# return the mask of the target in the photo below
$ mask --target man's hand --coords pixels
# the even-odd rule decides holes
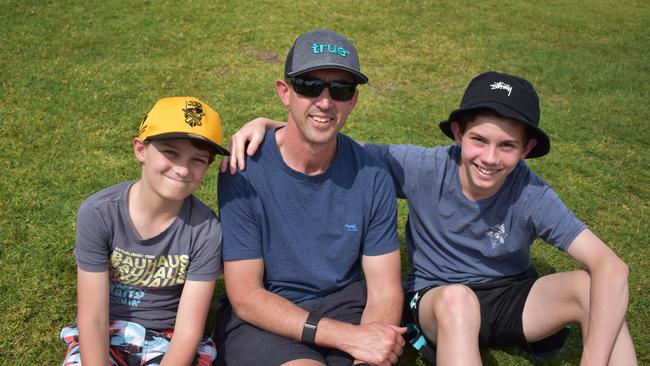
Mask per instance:
[[[318,329],[316,333],[316,345],[339,349],[347,353],[355,359],[355,364],[366,363],[373,365],[389,366],[397,362],[405,343],[402,334],[406,333],[406,328],[397,326],[379,321],[356,325],[342,322],[328,318],[322,318],[318,325]]]
[[[381,366],[389,366],[397,362],[402,353],[405,342],[402,336],[406,331],[406,328],[378,322],[358,325],[352,335],[356,338],[352,344],[342,346],[343,350],[356,359],[355,364],[364,363]]]

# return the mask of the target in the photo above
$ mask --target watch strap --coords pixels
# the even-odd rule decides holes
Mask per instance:
[[[318,323],[322,317],[321,315],[314,312],[310,312],[308,317],[303,327],[303,330],[301,338],[302,342],[313,344],[315,343],[315,339],[317,328]]]

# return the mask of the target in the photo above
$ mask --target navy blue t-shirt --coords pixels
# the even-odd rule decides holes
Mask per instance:
[[[494,196],[478,201],[469,200],[463,193],[458,171],[460,162],[460,146],[454,146],[428,148],[410,145],[366,145],[366,150],[388,166],[399,198],[406,198],[409,206],[409,216],[406,231],[406,236],[412,268],[405,285],[407,291],[418,290],[428,286],[450,283],[482,283],[520,274],[530,268],[530,246],[535,238],[540,238],[561,250],[566,250],[574,240],[586,227],[562,202],[549,185],[528,168],[524,161],[520,161]]]
[[[270,130],[255,156],[247,157],[246,169],[233,176],[227,173],[219,175],[218,198],[223,231],[223,257],[225,261],[263,258],[265,267],[265,288],[296,303],[324,296],[337,291],[360,278],[361,269],[360,262],[361,255],[372,256],[385,254],[400,249],[396,231],[396,206],[394,189],[386,171],[355,142],[342,134],[338,134],[336,155],[327,171],[319,175],[307,176],[292,169],[284,163],[276,143],[275,130]]]

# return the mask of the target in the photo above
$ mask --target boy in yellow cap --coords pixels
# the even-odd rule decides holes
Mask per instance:
[[[88,197],[78,210],[75,255],[77,264],[78,310],[76,323],[63,329],[60,338],[69,346],[63,365],[98,364],[120,365],[133,364],[189,365],[210,365],[216,357],[216,345],[203,332],[216,278],[222,274],[221,253],[221,230],[218,216],[191,193],[197,189],[216,154],[228,155],[228,151],[221,146],[221,121],[216,111],[194,97],[173,97],[159,100],[141,123],[138,136],[133,141],[134,152],[142,168],[141,178],[107,188]]]

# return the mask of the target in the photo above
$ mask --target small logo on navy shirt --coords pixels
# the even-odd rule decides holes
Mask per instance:
[[[358,232],[359,230],[356,224],[345,224],[345,231],[350,232]]]

